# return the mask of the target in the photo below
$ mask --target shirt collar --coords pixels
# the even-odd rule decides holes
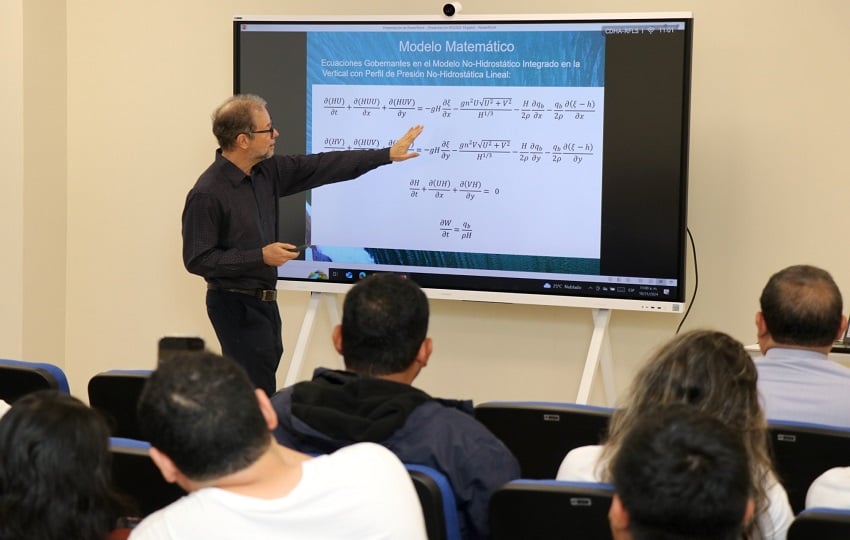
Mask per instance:
[[[216,149],[215,163],[220,169],[221,174],[235,186],[237,186],[247,178],[250,179],[250,176],[246,175],[242,170],[229,160],[223,156],[220,148]]]
[[[823,360],[828,358],[827,356],[817,351],[806,349],[792,348],[772,347],[764,355],[766,359],[777,358],[784,360]]]

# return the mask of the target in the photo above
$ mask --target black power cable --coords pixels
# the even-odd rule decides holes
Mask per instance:
[[[690,229],[686,226],[686,231],[691,244],[692,250],[695,277],[694,284],[693,294],[686,310],[676,329],[676,334],[678,334],[683,324],[687,318],[693,305],[697,294],[699,282],[699,276],[695,243]]]

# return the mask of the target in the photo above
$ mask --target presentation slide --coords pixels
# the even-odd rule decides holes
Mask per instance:
[[[376,248],[599,259],[600,254],[602,121],[604,110],[604,41],[600,33],[528,32],[477,33],[474,40],[457,41],[452,33],[379,32],[349,33],[310,33],[307,39],[310,130],[309,152],[386,147],[394,142],[387,135],[398,135],[416,123],[426,127],[414,146],[422,155],[414,162],[380,168],[361,180],[323,187],[312,192],[312,225],[310,242],[339,261],[345,249]],[[472,52],[480,48],[499,51],[493,61]],[[340,220],[351,227],[339,227]]]

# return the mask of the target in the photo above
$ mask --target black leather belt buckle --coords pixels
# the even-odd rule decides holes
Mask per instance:
[[[276,301],[277,294],[277,290],[258,290],[258,298],[262,301],[268,302],[272,301]]]

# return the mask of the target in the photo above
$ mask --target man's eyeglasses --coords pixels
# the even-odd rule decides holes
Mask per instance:
[[[271,135],[273,135],[275,129],[273,125],[269,125],[271,126],[267,129],[261,130],[253,130],[249,133],[254,134],[258,134],[267,133]]]

